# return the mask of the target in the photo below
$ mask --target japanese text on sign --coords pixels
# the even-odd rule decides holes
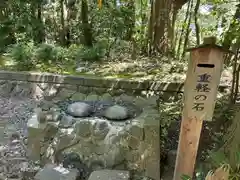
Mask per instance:
[[[194,99],[195,101],[192,108],[193,109],[197,111],[203,111],[204,109],[204,102],[207,98],[207,95],[204,93],[207,93],[211,91],[210,87],[209,89],[210,78],[211,80],[211,75],[205,73],[205,74],[198,75],[198,79],[197,84],[195,90],[195,91],[200,94],[195,95]],[[202,94],[203,93],[205,94]]]

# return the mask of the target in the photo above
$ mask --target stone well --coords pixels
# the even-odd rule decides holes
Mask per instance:
[[[148,102],[144,99],[133,99],[126,95],[123,95],[110,100],[111,96],[105,94],[101,96],[95,96],[91,94],[90,96],[84,96],[80,92],[69,98],[74,100],[56,102],[53,105],[45,104],[49,109],[44,108],[44,103],[42,108],[37,108],[35,113],[28,122],[28,149],[31,150],[31,159],[38,160],[45,164],[50,161],[55,163],[60,162],[64,154],[73,152],[79,154],[83,162],[93,169],[103,169],[136,170],[152,177],[156,175],[156,171],[159,166],[159,118],[158,111],[153,108],[145,108],[140,106],[140,104],[148,105]],[[98,99],[94,101],[94,97],[98,97]]]
[[[158,180],[160,176],[160,131],[160,117],[157,105],[159,98],[159,92],[170,92],[170,94],[163,93],[161,97],[164,101],[172,92],[181,91],[183,87],[183,83],[165,83],[153,81],[131,81],[120,79],[110,79],[87,77],[66,76],[53,74],[22,72],[12,72],[0,71],[0,133],[1,135],[0,144],[4,144],[7,139],[17,132],[21,134],[19,140],[24,155],[19,155],[18,160],[30,161],[28,157],[34,161],[38,161],[44,166],[51,162],[58,164],[67,164],[66,157],[71,161],[75,158],[74,162],[82,163],[92,170],[101,169],[128,170],[126,171],[134,170],[145,176]],[[0,149],[0,164],[4,161],[7,167],[13,167],[7,160],[9,157],[2,158],[6,155],[5,150],[16,156],[11,149],[18,150],[11,144],[14,142],[8,142],[8,146],[4,149]],[[18,163],[19,166],[14,166],[14,172],[7,169],[4,173],[9,175],[18,174],[21,170],[23,164]]]
[[[28,116],[22,119],[20,125],[17,125],[27,138],[27,147],[32,160],[41,162],[44,165],[50,162],[61,163],[65,154],[76,153],[81,156],[81,161],[93,170],[100,169],[133,170],[154,179],[158,179],[160,171],[160,139],[159,141],[160,118],[157,106],[157,102],[158,96],[154,95],[154,92],[167,87],[167,83],[159,84],[155,82],[144,81],[140,82],[117,79],[108,79],[57,75],[51,74],[6,72],[0,72],[0,96],[14,100],[14,99],[29,100],[31,107],[24,108],[29,109]],[[177,88],[172,86],[170,84],[169,88]],[[180,87],[182,84],[174,84]],[[24,106],[28,106],[27,102]]]

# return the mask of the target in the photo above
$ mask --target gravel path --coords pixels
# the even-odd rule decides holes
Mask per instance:
[[[27,136],[27,122],[28,118],[30,118],[37,103],[35,100],[31,99],[15,97],[8,98],[4,97],[0,97],[0,137],[1,135],[0,144],[0,179],[21,179],[21,174],[20,172],[27,168],[31,168],[32,164],[27,157],[27,153],[25,144],[25,140]]]

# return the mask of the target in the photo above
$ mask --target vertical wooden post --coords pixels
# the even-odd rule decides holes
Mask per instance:
[[[223,57],[224,53],[223,48],[215,44],[216,38],[214,37],[204,38],[204,43],[198,47],[189,49],[190,53],[190,60],[188,66],[187,76],[185,81],[184,90],[184,106],[182,115],[182,119],[180,133],[177,156],[174,175],[174,180],[181,180],[181,175],[186,175],[192,177],[193,175],[199,142],[199,139],[201,134],[202,124],[204,120],[211,121],[213,114],[219,84],[224,60]]]

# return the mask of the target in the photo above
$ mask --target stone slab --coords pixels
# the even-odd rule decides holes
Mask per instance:
[[[107,88],[120,89],[142,90],[161,91],[165,91],[182,92],[183,90],[183,82],[164,82],[148,80],[142,80],[140,81],[116,78],[115,79],[84,76],[63,75],[59,75],[50,73],[28,72],[22,72],[4,71],[0,71],[0,80],[18,81],[22,81],[42,83],[65,84],[80,85],[78,86],[97,87]],[[222,84],[218,87],[221,88],[223,87],[226,88],[229,86]]]
[[[98,170],[100,171],[96,171],[92,172],[88,180],[130,180],[130,175],[129,171],[112,170]]]
[[[74,169],[69,170],[59,166],[51,165],[47,164],[46,166],[35,175],[34,180],[76,180],[76,179],[78,175],[78,171]]]

